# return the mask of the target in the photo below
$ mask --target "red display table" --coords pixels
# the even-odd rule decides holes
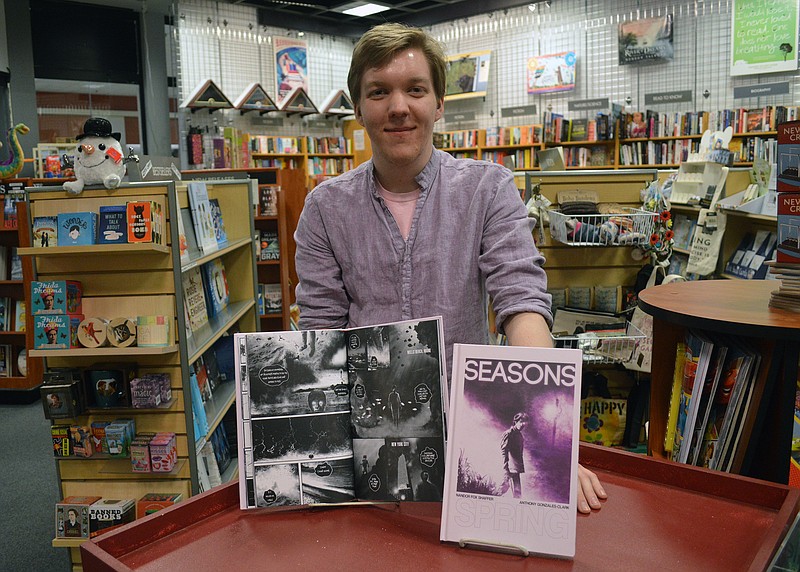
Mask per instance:
[[[508,555],[461,548],[439,542],[440,503],[405,503],[400,505],[324,507],[285,511],[239,510],[237,482],[219,487],[83,544],[81,551],[85,571],[123,571],[190,570],[194,571],[319,569],[428,570],[531,570],[652,571],[661,570],[762,570],[767,566],[798,511],[800,491],[781,485],[701,469],[582,443],[581,462],[598,473],[610,498],[600,512],[577,519],[577,552],[574,561]]]

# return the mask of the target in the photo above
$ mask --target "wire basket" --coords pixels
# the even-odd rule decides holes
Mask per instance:
[[[625,331],[589,331],[567,336],[553,336],[554,346],[560,348],[580,349],[583,353],[583,362],[590,364],[606,364],[623,363],[629,361],[638,342],[644,340],[647,336],[631,323],[627,321]]]
[[[658,214],[641,209],[625,208],[622,213],[606,214],[568,215],[556,210],[549,210],[550,230],[553,240],[572,246],[636,246],[649,244],[650,238],[654,231]]]

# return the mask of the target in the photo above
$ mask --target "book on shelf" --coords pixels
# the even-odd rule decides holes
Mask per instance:
[[[665,433],[664,450],[668,452],[672,451],[674,447],[675,433],[678,419],[684,369],[686,357],[686,347],[685,342],[679,341],[676,346],[676,350],[675,363],[673,373],[673,381],[670,394],[670,398]]]
[[[582,352],[576,349],[530,348],[455,344],[454,350],[445,488],[440,540],[456,542],[471,538],[477,543],[521,546],[535,553],[570,558],[575,554],[577,514],[577,480]],[[495,527],[499,519],[509,524]]]
[[[444,412],[446,408],[446,380],[441,317],[350,329],[270,332],[235,334],[237,400],[237,413],[240,504],[242,509],[365,500],[384,501],[440,501],[444,474]]]
[[[585,119],[573,119],[570,124],[569,141],[588,141],[588,126],[589,120]]]
[[[672,229],[674,234],[673,239],[673,247],[682,250],[689,250],[691,246],[691,242],[695,226],[695,220],[687,215],[686,214],[678,213],[673,218],[673,225]]]
[[[0,331],[12,331],[12,322],[11,324],[12,312],[11,307],[13,302],[11,298],[6,296],[7,297],[0,297]]]
[[[188,322],[192,331],[196,331],[208,324],[209,317],[206,305],[203,283],[202,272],[200,268],[195,266],[182,273],[182,287],[184,300],[188,317]]]
[[[696,420],[700,402],[700,397],[711,358],[713,343],[709,338],[700,332],[687,330],[685,337],[686,352],[676,428],[672,453],[672,459],[685,464],[689,454],[693,428]]]
[[[710,363],[703,384],[696,421],[692,430],[689,454],[687,464],[697,465],[701,449],[705,456],[708,452],[705,447],[705,437],[708,421],[714,402],[724,362],[728,349],[727,345],[721,343],[719,339],[715,339]]]
[[[193,224],[195,237],[200,251],[205,255],[218,250],[218,244],[214,229],[214,223],[206,183],[204,182],[189,182],[187,186],[187,193],[191,210],[191,216]]]
[[[12,366],[12,350],[11,345],[7,344],[0,344],[0,377],[7,377],[11,376]]]
[[[259,314],[273,314],[282,312],[282,297],[281,284],[277,283],[263,283],[258,285],[259,303],[260,301]]]
[[[223,261],[219,257],[207,263],[202,265],[203,275],[203,284],[209,318],[217,315],[223,311],[228,306],[230,295],[226,271]]]
[[[15,302],[15,316],[14,320],[13,327],[15,331],[22,332],[26,331],[26,303],[24,299],[17,299]]]
[[[178,236],[180,260],[182,264],[188,262],[190,257],[189,250],[189,244],[186,232],[186,228],[185,226],[183,212],[180,212],[178,216],[176,217],[178,222]],[[180,209],[182,211],[190,209]]]
[[[259,201],[258,216],[278,216],[278,208],[277,204],[278,200],[278,192],[280,192],[280,185],[259,185],[258,191]]]
[[[219,247],[226,245],[228,240],[221,208],[218,199],[214,198],[209,200],[215,238]]]
[[[280,248],[278,235],[277,231],[271,230],[262,230],[260,233],[260,261],[280,260]]]
[[[745,451],[752,432],[754,420],[757,415],[763,393],[765,389],[765,383],[757,383],[762,360],[760,353],[751,347],[740,343],[739,348],[747,354],[747,365],[745,381],[735,407],[729,431],[725,438],[720,464],[715,468],[729,472],[737,472],[741,470]]]
[[[12,280],[23,280],[23,274],[21,257],[19,256],[17,247],[11,247],[10,272],[9,278]]]

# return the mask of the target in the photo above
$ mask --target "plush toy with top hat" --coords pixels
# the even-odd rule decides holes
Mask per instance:
[[[78,142],[76,149],[74,166],[76,181],[65,182],[63,186],[65,190],[74,195],[80,194],[86,185],[102,184],[106,189],[113,189],[118,187],[125,173],[125,163],[137,159],[130,148],[128,157],[123,157],[119,132],[112,132],[111,122],[105,118],[91,117],[84,123],[83,132],[75,137]]]

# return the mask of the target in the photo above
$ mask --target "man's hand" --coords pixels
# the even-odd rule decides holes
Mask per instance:
[[[592,509],[598,510],[603,506],[599,499],[606,499],[607,495],[602,486],[597,476],[591,471],[578,464],[578,479],[579,483],[577,508],[580,513],[588,514],[592,512]]]

